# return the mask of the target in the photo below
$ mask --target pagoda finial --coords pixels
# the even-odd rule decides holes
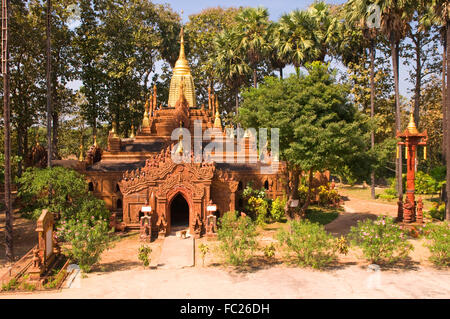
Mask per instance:
[[[217,97],[216,98],[216,111],[214,124],[214,128],[220,128],[221,130],[222,126],[222,125],[219,112],[218,108],[218,104]]]
[[[407,129],[410,134],[419,134],[419,132],[415,124],[413,113],[414,112],[410,111],[410,119],[408,124]]]
[[[97,143],[96,135],[93,136],[94,142],[93,146],[94,145],[96,148],[98,146]]]
[[[149,127],[149,123],[148,110],[147,112],[149,105],[149,101],[147,100],[144,107],[145,111],[144,113],[144,117],[142,123],[142,127],[145,128]]]

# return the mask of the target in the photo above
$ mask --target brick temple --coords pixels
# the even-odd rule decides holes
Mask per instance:
[[[168,233],[176,226],[189,227],[189,232],[201,235],[206,232],[207,216],[213,214],[217,217],[228,211],[241,210],[243,205],[241,197],[242,191],[250,182],[254,188],[265,188],[269,198],[283,196],[285,187],[281,181],[281,172],[284,168],[283,163],[268,161],[270,153],[266,152],[264,158],[257,155],[254,135],[246,134],[237,139],[235,133],[225,130],[220,120],[217,97],[209,91],[208,106],[197,106],[194,83],[184,51],[183,33],[181,33],[180,55],[173,70],[167,107],[158,106],[156,87],[154,87],[146,104],[140,128],[128,138],[120,138],[115,131],[114,123],[108,137],[108,145],[106,150],[101,150],[95,142],[88,152],[86,158],[70,165],[86,176],[90,189],[96,197],[103,199],[125,229],[139,229],[141,216],[150,215],[152,231]],[[208,132],[214,131],[212,140],[223,145],[222,150],[215,148],[207,159],[204,155],[199,159],[192,156],[182,162],[172,160],[175,156],[186,157],[186,145],[198,143],[204,148],[209,142],[202,141],[194,132],[201,125],[201,136]],[[186,129],[191,133],[173,140],[172,134],[179,129]],[[230,153],[229,144],[233,148]]]

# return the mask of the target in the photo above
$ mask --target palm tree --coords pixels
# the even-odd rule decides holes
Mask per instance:
[[[369,48],[370,62],[370,90],[371,94],[370,103],[370,116],[373,120],[375,111],[374,109],[375,105],[375,83],[374,79],[375,75],[375,65],[376,43],[376,39],[378,35],[376,28],[369,28],[365,20],[366,11],[358,11],[353,8],[361,8],[362,6],[361,2],[365,0],[349,0],[346,4],[345,8],[346,22],[350,25],[345,25],[344,28],[355,26],[361,30],[363,37],[362,45]],[[371,197],[375,200],[375,172],[371,171]],[[371,149],[373,150],[375,146],[375,138],[374,129],[371,132]]]
[[[310,6],[307,12],[312,22],[314,47],[317,48],[313,51],[317,54],[314,59],[324,63],[326,55],[333,51],[334,47],[337,45],[338,21],[337,17],[338,11],[338,7],[334,7],[331,11],[331,6],[322,1],[317,1]]]
[[[450,42],[450,0],[431,0],[431,4],[428,5],[433,15],[435,23],[440,25],[445,28],[446,38],[445,42],[447,47]],[[445,151],[446,165],[447,169],[446,182],[446,220],[450,220],[450,159],[450,148],[446,144]],[[449,140],[448,134],[450,127],[450,87],[448,84],[446,90],[445,105],[445,112],[446,116],[444,125],[446,129],[447,136],[444,137],[444,142]],[[450,58],[447,52],[446,57],[447,84],[450,83],[450,72],[447,70],[450,70]],[[445,83],[442,84],[445,86]],[[425,3],[429,3],[428,1]]]
[[[249,77],[251,73],[251,67],[247,64],[244,51],[240,50],[237,35],[233,30],[226,30],[219,34],[215,40],[215,47],[216,47],[214,60],[216,67],[215,72],[215,76],[219,78],[235,92],[236,106],[236,115],[239,107],[239,91],[241,87]]]
[[[277,33],[277,37],[275,38],[274,45],[278,48],[281,58],[294,66],[299,77],[299,69],[306,61],[311,61],[313,56],[318,56],[317,52],[314,52],[313,30],[311,30],[312,20],[310,16],[306,11],[296,10],[282,16],[279,21]]]
[[[240,12],[236,17],[237,24],[236,28],[237,32],[236,36],[240,47],[246,52],[248,63],[253,70],[253,77],[254,87],[257,88],[257,69],[260,63],[265,59],[266,55],[270,48],[267,38],[267,32],[269,25],[269,16],[267,8],[257,7],[259,8],[247,8]]]
[[[279,39],[279,24],[273,21],[270,25],[268,33],[268,41],[270,45],[270,51],[268,55],[268,59],[273,69],[278,69],[280,74],[280,78],[283,79],[283,69],[287,63],[286,57],[279,52],[281,51],[279,46],[280,42],[276,40]]]
[[[9,67],[9,46],[8,48],[9,34],[8,25],[10,14],[10,9],[9,0],[2,0],[2,63],[3,83],[4,95],[3,99],[4,105],[3,109],[4,113],[4,151],[5,155],[4,172],[5,194],[5,246],[6,258],[8,262],[14,262],[13,243],[13,212],[11,200],[11,149],[10,126],[10,90]]]
[[[47,46],[46,50],[47,64],[46,74],[47,94],[47,138],[48,156],[47,155],[48,164],[47,162],[48,167],[51,167],[51,163],[53,152],[52,154],[52,149],[51,126],[52,117],[51,90],[51,0],[47,0],[47,17],[46,34],[47,40],[46,38]]]
[[[354,10],[365,16],[365,21],[369,21],[370,15],[374,13],[369,10],[371,5],[375,5],[379,8],[380,16],[380,23],[379,27],[380,31],[388,40],[390,47],[393,68],[395,89],[395,100],[396,110],[395,114],[396,130],[401,131],[401,112],[400,105],[399,82],[399,48],[401,40],[404,38],[409,28],[409,23],[412,18],[414,10],[413,0],[362,0],[360,1],[355,1],[355,5]],[[397,190],[398,196],[403,196],[402,177],[402,152],[400,147],[399,153],[399,157],[396,162],[396,170]]]

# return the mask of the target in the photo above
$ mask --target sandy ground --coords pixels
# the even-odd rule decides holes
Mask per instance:
[[[140,244],[137,234],[130,234],[115,243],[114,247],[104,253],[101,261],[94,271],[78,281],[74,288],[64,289],[60,292],[4,293],[0,294],[0,298],[231,298],[450,298],[450,271],[435,269],[428,260],[429,250],[423,246],[424,240],[410,240],[415,248],[408,263],[396,268],[372,272],[367,268],[368,264],[363,261],[358,250],[352,249],[347,256],[339,255],[339,263],[333,268],[323,271],[288,266],[280,262],[281,256],[278,252],[274,260],[268,262],[260,257],[250,266],[239,271],[231,267],[225,267],[216,253],[217,243],[203,238],[196,241],[196,246],[203,242],[211,248],[203,267],[198,248],[196,252],[196,266],[182,269],[144,269],[137,258],[137,251]],[[374,218],[379,214],[396,215],[396,205],[382,204],[350,198],[345,203],[345,211],[335,220],[326,226],[327,230],[337,236],[348,233],[351,226],[356,225],[357,219]],[[161,250],[162,240],[157,240],[149,245],[152,247],[151,265],[157,264]],[[272,232],[266,231],[260,236],[260,241],[264,246],[271,241]]]

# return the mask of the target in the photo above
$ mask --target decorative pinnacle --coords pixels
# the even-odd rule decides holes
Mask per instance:
[[[410,119],[408,124],[407,129],[410,134],[419,134],[419,132],[415,124],[413,113],[411,110],[410,115]]]

